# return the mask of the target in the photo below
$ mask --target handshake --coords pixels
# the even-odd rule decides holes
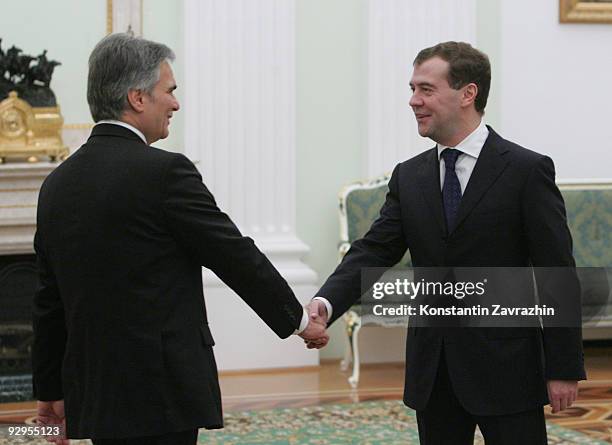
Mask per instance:
[[[320,349],[327,345],[329,340],[329,336],[326,331],[327,327],[328,317],[327,309],[324,303],[319,300],[312,300],[309,304],[304,307],[308,316],[308,322],[307,327],[298,335],[304,339],[307,349]]]

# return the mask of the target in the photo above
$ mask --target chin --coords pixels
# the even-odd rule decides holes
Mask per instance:
[[[424,129],[418,128],[418,132],[421,137],[428,137],[430,136],[430,132],[429,129]]]

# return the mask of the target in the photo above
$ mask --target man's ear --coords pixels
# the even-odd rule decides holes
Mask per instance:
[[[140,113],[144,111],[144,97],[145,93],[141,90],[137,89],[130,89],[127,95],[127,99],[130,106],[135,112]]]
[[[474,103],[476,99],[478,93],[478,89],[477,85],[473,83],[470,83],[464,87],[464,91],[462,101],[464,106],[468,106]]]

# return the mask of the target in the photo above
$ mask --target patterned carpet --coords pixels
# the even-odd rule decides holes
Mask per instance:
[[[415,414],[400,402],[387,400],[354,404],[339,404],[293,408],[285,408],[261,411],[230,412],[225,414],[226,427],[222,430],[201,431],[198,443],[214,445],[339,445],[400,445],[419,444]],[[547,428],[550,445],[602,445],[610,443],[552,423],[548,421]],[[22,437],[8,437],[7,429],[0,427],[0,445],[11,444],[43,445],[48,443],[41,439]],[[586,410],[578,407],[571,409],[585,412],[583,417],[577,412],[567,414],[567,422],[579,423],[592,421],[598,410]],[[478,431],[474,444],[485,445],[482,437]],[[72,441],[71,445],[87,445],[90,441]],[[554,419],[557,423],[563,419]]]
[[[547,412],[547,421],[552,421],[556,424],[568,428],[579,431],[606,444],[612,443],[612,381],[605,382],[587,382],[580,388],[579,399],[573,406],[565,411],[554,415]]]
[[[350,445],[399,445],[418,444],[418,437],[416,419],[413,411],[407,408],[399,401],[382,401],[353,404],[326,405],[292,409],[279,409],[266,411],[230,413],[225,415],[226,426],[223,430],[200,432],[199,444],[224,445]],[[566,445],[578,444],[601,445],[610,443],[591,438],[578,432],[547,423],[549,445],[561,444]],[[477,437],[474,443],[480,445],[484,444],[482,437],[477,431]]]

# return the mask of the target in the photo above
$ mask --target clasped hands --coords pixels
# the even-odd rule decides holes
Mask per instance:
[[[309,322],[305,330],[298,335],[303,338],[307,348],[310,349],[320,349],[327,345],[329,340],[329,336],[326,331],[328,319],[327,309],[326,309],[325,304],[318,300],[312,300],[305,308],[308,314]]]

